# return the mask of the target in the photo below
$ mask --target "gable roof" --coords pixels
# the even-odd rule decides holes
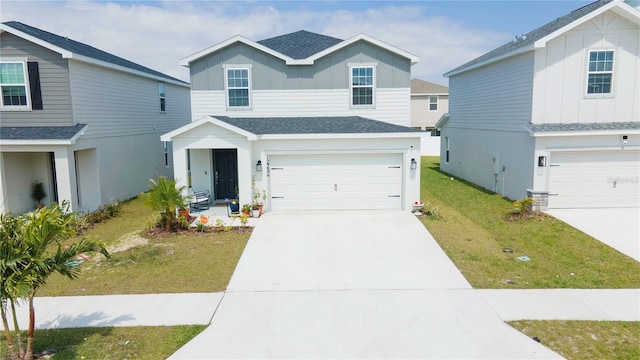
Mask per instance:
[[[63,58],[74,59],[112,68],[147,77],[151,77],[157,80],[161,80],[188,87],[188,83],[154,70],[114,55],[80,42],[64,37],[15,21],[1,23],[0,29],[3,33],[5,31],[49,49],[62,55]]]
[[[411,79],[411,95],[449,95],[449,88],[445,86],[422,80],[418,79]]]
[[[620,0],[600,0],[575,10],[546,24],[518,37],[514,40],[509,42],[466,63],[444,74],[445,78],[451,76],[513,56],[529,51],[546,46],[547,42],[560,35],[606,11],[613,9],[619,14],[637,23],[640,19],[640,14],[631,7]]]
[[[412,65],[419,61],[418,57],[408,52],[388,44],[364,34],[359,34],[348,39],[342,40],[302,30],[300,31],[271,38],[255,42],[239,35],[233,37],[182,59],[180,62],[181,65],[188,67],[190,63],[235,43],[242,43],[246,45],[257,49],[283,60],[288,65],[313,65],[316,60],[331,53],[348,46],[359,41],[365,41],[380,47],[395,54],[406,58],[410,60]],[[302,41],[298,44],[294,41]]]
[[[335,38],[303,30],[271,38],[256,42],[280,53],[295,59],[304,59],[333,46],[343,41],[342,39]]]
[[[21,145],[26,144],[30,145],[47,144],[52,145],[56,144],[61,145],[65,144],[68,145],[75,143],[76,139],[86,132],[87,124],[77,124],[73,126],[56,126],[34,127],[0,127],[0,144],[9,145]]]
[[[260,138],[306,138],[310,136],[331,138],[346,137],[388,137],[392,135],[396,137],[415,137],[424,134],[420,130],[357,116],[317,117],[274,117],[252,118],[241,117],[237,118],[225,116],[207,116],[161,136],[161,141],[170,141],[174,138],[208,123],[220,126],[246,137],[250,140],[256,140]]]

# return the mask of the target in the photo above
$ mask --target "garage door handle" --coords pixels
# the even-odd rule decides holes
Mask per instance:
[[[280,167],[271,167],[270,170],[281,170],[284,168]]]
[[[400,195],[388,195],[388,197],[398,198],[402,196]]]
[[[394,169],[395,168],[399,169],[402,167],[400,166],[389,166],[388,168]]]
[[[284,196],[272,196],[272,199],[284,199]]]
[[[548,166],[553,167],[560,167],[560,165],[556,164],[551,164]]]

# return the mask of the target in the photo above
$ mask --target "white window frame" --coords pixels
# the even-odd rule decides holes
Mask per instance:
[[[612,97],[613,95],[614,76],[615,70],[616,54],[615,49],[609,48],[602,48],[600,49],[590,49],[587,54],[586,65],[585,93],[585,97],[593,98],[596,97]],[[611,70],[604,70],[600,71],[596,70],[592,71],[590,70],[591,54],[597,52],[611,52],[613,55]],[[603,74],[610,74],[611,77],[610,82],[610,91],[605,93],[606,92],[599,92],[589,93],[589,79],[591,75],[601,75]]]
[[[24,84],[16,83],[8,83],[4,84],[0,83],[0,109],[3,111],[31,111],[32,109],[29,76],[26,59],[3,59],[0,63],[4,64],[11,63],[21,64],[24,77]],[[4,105],[4,98],[2,95],[2,86],[24,86],[25,90],[26,101],[26,105]]]
[[[224,75],[224,86],[226,102],[226,106],[227,110],[237,111],[240,110],[250,110],[252,107],[252,76],[251,72],[252,68],[251,65],[223,65]],[[230,70],[243,70],[247,71],[248,82],[247,87],[228,87],[228,75]],[[247,89],[248,93],[248,105],[244,106],[231,106],[230,103],[229,91],[234,89]]]
[[[355,63],[353,64],[349,64],[349,103],[351,108],[359,109],[366,108],[375,108],[376,102],[376,89],[377,75],[376,70],[377,64],[373,63]],[[353,68],[372,68],[372,85],[365,85],[353,86]],[[354,98],[353,95],[354,88],[371,88],[372,92],[372,104],[354,104],[353,101]]]
[[[439,108],[439,96],[435,95],[430,95],[429,97],[428,95],[428,100],[429,104],[427,105],[430,107],[427,109],[431,112],[437,112]],[[430,102],[432,98],[435,98],[435,103]],[[435,109],[431,109],[431,105],[433,105],[435,104]]]
[[[159,108],[161,113],[166,113],[166,84],[163,82],[158,82],[158,88],[159,104]]]

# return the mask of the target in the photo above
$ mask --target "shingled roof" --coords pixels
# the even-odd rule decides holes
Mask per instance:
[[[85,124],[78,124],[74,126],[64,126],[28,127],[0,127],[0,140],[71,140],[79,134],[87,125]]]
[[[449,94],[449,88],[445,86],[430,82],[418,79],[412,79],[410,85],[411,83],[411,95],[432,94]]]
[[[285,117],[251,118],[235,118],[224,116],[213,116],[214,118],[251,133],[256,135],[277,134],[353,134],[376,133],[396,133],[419,132],[419,130],[407,127],[401,126],[357,116],[329,117]]]
[[[80,42],[39,29],[16,21],[2,22],[2,24],[57,47],[75,54],[122,67],[140,72],[157,77],[185,84],[188,84],[178,79],[130,61]]]
[[[505,44],[448,72],[443,76],[448,76],[453,73],[457,73],[473,66],[516,51],[527,46],[532,46],[537,41],[554,32],[591,13],[614,0],[600,0],[573,11],[566,15],[558,18]]]
[[[296,32],[258,41],[258,43],[280,53],[295,59],[304,59],[342,42],[344,40],[302,30]]]
[[[564,132],[582,132],[586,131],[629,130],[640,130],[640,122],[612,122],[608,123],[557,123],[535,124],[528,124],[527,126],[535,133]]]

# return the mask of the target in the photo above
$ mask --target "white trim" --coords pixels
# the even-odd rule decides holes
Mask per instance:
[[[411,96],[447,96],[450,94],[448,93],[411,93]]]
[[[322,133],[304,134],[306,133],[298,134],[272,134],[258,135],[257,140],[284,140],[307,139],[371,139],[394,138],[420,138],[424,134],[421,132],[406,132],[401,133]]]
[[[14,83],[10,83],[4,84],[0,83],[0,92],[3,85],[4,86],[10,86],[19,87],[24,86],[25,90],[25,95],[26,105],[5,105],[3,100],[4,99],[0,98],[0,110],[4,112],[13,112],[28,111],[32,111],[32,103],[31,94],[29,73],[26,59],[22,60],[0,59],[0,64],[6,64],[10,63],[17,64],[21,64],[23,73],[24,84]]]
[[[225,122],[215,118],[211,116],[206,116],[198,120],[183,126],[168,133],[161,135],[161,141],[173,141],[173,139],[180,136],[189,131],[197,128],[205,124],[211,124],[216,125],[245,137],[249,140],[256,140],[257,138],[255,134],[249,132],[239,128],[231,125]]]
[[[431,112],[438,112],[439,110],[439,96],[437,95],[429,95],[428,104],[428,111]],[[436,99],[435,103],[436,107],[435,111],[431,109],[431,104],[432,106],[431,99],[433,97],[437,98]]]
[[[419,57],[410,53],[361,33],[353,37],[343,41],[331,47],[304,59],[294,59],[258,43],[250,40],[242,36],[238,35],[205,49],[195,53],[180,60],[180,65],[188,67],[190,63],[228,46],[238,42],[242,43],[262,51],[285,61],[286,65],[313,65],[316,60],[340,49],[350,45],[360,40],[366,41],[383,48],[386,50],[409,59],[413,65],[420,61]]]
[[[377,74],[377,63],[348,63],[349,79],[349,103],[350,109],[375,109],[376,105],[376,92]],[[372,85],[359,85],[354,87],[359,88],[367,88],[371,87],[372,91],[372,104],[354,104],[353,99],[354,101],[353,92],[354,88],[353,81],[353,68],[372,68]]]
[[[226,110],[231,111],[252,111],[252,67],[249,65],[239,65],[225,64],[223,68],[225,99]],[[247,70],[247,88],[248,106],[231,106],[230,102],[228,80],[228,72],[231,70]],[[245,87],[233,87],[230,89],[238,89],[242,90]]]
[[[441,116],[438,120],[434,126],[435,129],[441,129],[448,121],[450,116],[449,113],[445,113],[441,115]]]
[[[537,49],[546,47],[546,44],[550,41],[578,26],[609,10],[613,11],[624,18],[636,24],[640,22],[640,13],[636,10],[622,1],[614,1],[601,7],[563,27],[531,44],[492,58],[477,63],[467,67],[463,67],[457,70],[452,70],[443,74],[444,78],[456,75],[494,63],[527,52]]]
[[[614,98],[614,89],[615,69],[618,67],[615,65],[617,58],[615,48],[607,47],[605,48],[590,48],[586,49],[586,55],[584,81],[584,91],[583,96],[585,99],[602,98]],[[612,69],[609,71],[593,71],[593,72],[589,70],[591,53],[595,52],[612,52],[613,54]],[[596,75],[601,74],[608,74],[611,73],[610,87],[610,91],[606,93],[589,93],[589,76],[592,74]]]
[[[89,57],[80,55],[61,48],[42,40],[22,32],[9,26],[4,24],[0,24],[0,33],[5,31],[19,37],[60,54],[64,58],[92,64],[136,75],[161,81],[184,87],[190,87],[190,84],[177,80],[173,80],[169,78],[154,75],[122,66],[117,65]]]

